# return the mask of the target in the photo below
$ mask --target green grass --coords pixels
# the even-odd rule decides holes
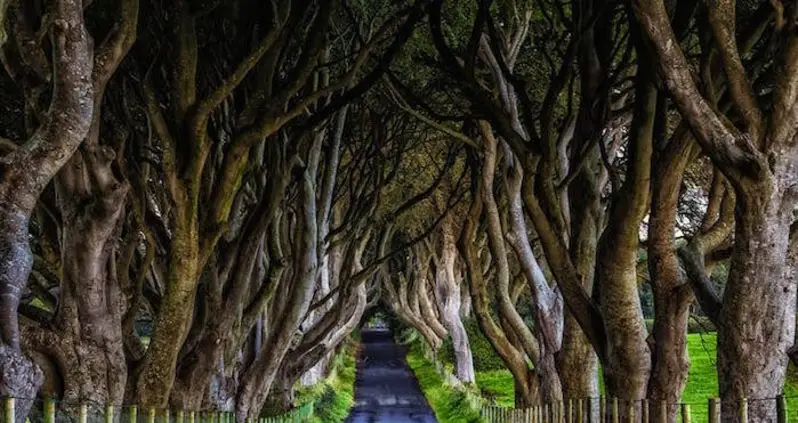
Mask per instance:
[[[476,383],[485,398],[496,405],[507,407],[514,407],[514,381],[509,371],[505,370],[491,370],[493,371],[478,372],[476,375]]]
[[[688,334],[688,351],[691,363],[686,387],[682,397],[682,402],[691,405],[691,414],[694,422],[706,422],[708,411],[708,399],[718,395],[718,388],[716,368],[716,344],[717,340],[715,332],[702,334]],[[484,396],[486,392],[496,401],[497,405],[512,407],[514,402],[514,383],[510,372],[506,370],[477,372],[477,383]],[[784,394],[788,401],[790,420],[798,421],[798,369],[791,366],[789,370],[784,390]],[[603,383],[600,390],[603,394]]]
[[[311,423],[326,423],[341,422],[346,419],[354,403],[354,387],[356,367],[354,343],[346,346],[343,352],[337,356],[333,365],[334,370],[328,378],[318,384],[301,389],[296,396],[299,404],[314,402],[313,414],[310,420]]]
[[[466,388],[458,389],[448,385],[438,372],[434,364],[425,357],[419,342],[413,342],[407,357],[408,364],[414,372],[424,393],[434,412],[439,423],[474,423],[481,422],[479,411],[470,396],[476,396],[476,393],[469,393]]]

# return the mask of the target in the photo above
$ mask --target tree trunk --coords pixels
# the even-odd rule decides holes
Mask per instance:
[[[285,310],[275,322],[266,345],[270,347],[263,351],[255,360],[250,371],[242,379],[241,388],[237,397],[237,419],[242,420],[255,416],[264,403],[269,394],[274,379],[285,355],[288,351],[293,337],[306,315],[313,297],[317,271],[317,239],[316,204],[312,176],[305,169],[300,184],[301,206],[296,238],[298,256],[295,262],[293,284]]]
[[[47,12],[55,24],[48,26],[52,47],[52,97],[49,109],[40,126],[26,142],[0,160],[0,254],[0,395],[32,399],[42,381],[42,371],[21,352],[17,311],[22,293],[31,271],[33,260],[27,238],[29,220],[41,192],[58,171],[69,159],[88,133],[93,111],[91,82],[93,63],[90,37],[84,25],[82,1],[61,0],[50,2]],[[20,400],[18,414],[20,421],[26,417],[30,404]]]
[[[762,182],[746,186],[738,194],[738,207],[736,213],[735,241],[718,329],[718,362],[719,390],[723,403],[724,421],[737,421],[737,405],[740,398],[749,398],[749,418],[753,421],[775,421],[776,402],[770,399],[781,394],[788,362],[788,352],[794,342],[796,301],[795,268],[790,268],[787,263],[795,265],[794,251],[791,251],[789,237],[796,195],[790,185],[790,158],[783,156],[775,159],[774,169],[783,179],[768,176]]]
[[[655,416],[661,415],[660,404],[664,401],[668,404],[676,404],[680,401],[689,371],[689,360],[687,346],[687,329],[690,307],[693,302],[694,296],[679,266],[674,235],[680,190],[685,169],[694,158],[698,148],[685,128],[679,128],[654,165],[652,189],[652,203],[649,224],[648,264],[654,298],[655,316],[653,334],[652,372],[648,390],[651,401],[651,413]],[[672,406],[665,410],[669,421],[676,422],[678,407]]]
[[[651,363],[651,355],[647,342],[647,330],[644,323],[638,288],[637,270],[639,227],[648,207],[653,130],[657,104],[657,93],[641,66],[636,81],[635,112],[629,138],[629,163],[626,179],[609,211],[609,222],[599,242],[597,261],[597,277],[602,309],[607,330],[608,356],[604,368],[607,393],[623,400],[639,401],[646,397]]]
[[[441,302],[442,319],[451,337],[455,356],[455,363],[456,377],[462,382],[475,383],[475,374],[472,355],[467,333],[460,317],[461,302],[460,281],[455,279],[454,269],[457,252],[454,234],[453,222],[451,218],[444,224],[442,238],[442,249],[438,266],[436,278],[438,295]]]
[[[86,144],[59,173],[56,182],[58,204],[63,221],[62,240],[62,281],[58,312],[54,322],[59,338],[60,354],[55,354],[65,388],[63,399],[67,401],[87,401],[116,404],[122,403],[127,381],[127,361],[125,356],[122,320],[128,307],[116,274],[115,258],[118,223],[123,212],[128,186],[116,180],[111,167],[115,157],[112,148],[96,145],[96,138],[90,137]],[[52,347],[45,345],[31,347],[47,355]]]
[[[422,265],[419,271],[417,283],[415,285],[417,290],[416,295],[419,301],[419,306],[422,318],[435,333],[438,338],[443,339],[447,336],[447,331],[435,315],[435,309],[433,306],[429,296],[429,278],[428,280],[429,269],[429,265]]]
[[[174,383],[179,354],[190,327],[195,307],[196,287],[200,272],[199,241],[198,227],[195,218],[196,214],[187,211],[185,205],[175,207],[177,213],[173,220],[174,228],[169,255],[169,268],[166,285],[166,291],[153,331],[152,338],[143,362],[136,384],[136,402],[143,407],[164,408],[168,406],[170,393]]]
[[[0,396],[8,395],[19,398],[35,398],[38,388],[43,381],[43,372],[20,350],[20,342],[17,309],[23,291],[32,268],[33,259],[28,240],[28,220],[25,214],[6,206],[0,206],[0,320],[1,324],[0,355]],[[20,415],[25,416],[32,403],[22,403],[18,411]]]

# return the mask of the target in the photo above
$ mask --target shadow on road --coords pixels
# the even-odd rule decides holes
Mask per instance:
[[[383,329],[364,329],[361,333],[362,348],[358,361],[358,368],[355,386],[355,405],[346,423],[398,423],[402,422],[429,423],[437,422],[422,392],[414,375],[406,363],[407,348],[396,344],[390,331]]]

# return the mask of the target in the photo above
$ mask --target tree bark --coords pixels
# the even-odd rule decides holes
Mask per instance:
[[[236,400],[237,418],[241,420],[256,416],[268,396],[274,379],[282,361],[289,349],[291,340],[305,317],[312,301],[317,272],[317,237],[316,206],[313,179],[304,169],[300,183],[301,207],[300,225],[298,229],[296,250],[300,255],[295,262],[293,284],[285,310],[276,321],[266,344],[271,346],[257,357],[252,365],[252,370],[243,377],[240,390]]]
[[[0,396],[10,396],[22,398],[34,398],[43,374],[21,351],[17,311],[22,293],[31,271],[33,260],[27,238],[29,220],[39,196],[46,185],[69,159],[88,133],[93,111],[91,78],[93,64],[90,37],[84,25],[82,2],[74,0],[53,1],[48,11],[53,19],[50,31],[53,54],[53,93],[48,111],[40,125],[26,143],[0,159],[0,173],[3,179],[0,185]],[[23,420],[30,405],[21,400],[18,415]]]
[[[647,332],[644,322],[638,289],[637,270],[639,227],[648,207],[651,159],[657,92],[644,74],[646,70],[640,67],[636,81],[635,114],[629,136],[629,165],[625,182],[609,212],[609,222],[599,242],[597,258],[597,278],[602,310],[607,331],[608,354],[604,369],[607,392],[623,400],[637,401],[646,397],[651,363],[651,355],[647,342]]]
[[[654,165],[651,209],[649,227],[648,265],[654,297],[655,317],[652,333],[653,338],[652,371],[648,389],[652,414],[658,416],[664,411],[670,420],[675,422],[679,407],[673,406],[665,410],[660,409],[660,403],[676,404],[680,401],[687,379],[690,364],[687,347],[687,330],[690,306],[695,299],[679,265],[674,232],[678,210],[678,202],[685,169],[694,158],[698,150],[685,128],[679,128]]]
[[[463,324],[460,314],[461,304],[460,281],[456,279],[454,270],[457,253],[452,217],[449,217],[442,228],[442,242],[436,277],[437,290],[442,312],[441,317],[451,338],[455,356],[455,362],[456,378],[465,383],[475,383],[475,374],[472,355],[467,333]]]

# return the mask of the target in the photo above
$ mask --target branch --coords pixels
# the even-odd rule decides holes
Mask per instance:
[[[745,175],[758,179],[761,172],[768,167],[764,158],[757,152],[749,139],[732,128],[727,127],[723,120],[700,94],[693,80],[688,63],[671,28],[669,18],[662,0],[633,0],[633,8],[642,28],[652,43],[654,53],[658,58],[659,66],[664,76],[665,83],[682,115],[688,122],[703,150],[731,181],[739,184]]]
[[[703,255],[694,243],[691,243],[686,246],[679,249],[678,254],[683,264],[684,269],[691,284],[701,307],[713,323],[717,326],[720,324],[719,319],[722,306],[722,302],[715,291],[711,280],[707,274],[705,268]]]

